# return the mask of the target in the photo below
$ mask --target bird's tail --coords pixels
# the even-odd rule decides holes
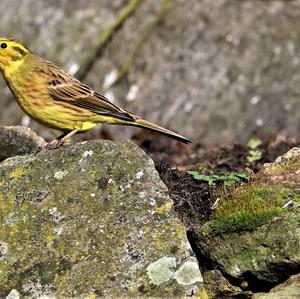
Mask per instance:
[[[136,117],[135,118],[133,121],[125,121],[123,120],[119,122],[121,123],[115,123],[118,124],[122,123],[123,125],[134,126],[146,129],[157,132],[166,136],[170,137],[186,144],[191,143],[191,140],[188,139],[172,131],[159,126],[155,124],[140,118]]]

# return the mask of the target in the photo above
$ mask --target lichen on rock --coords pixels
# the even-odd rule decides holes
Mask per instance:
[[[184,262],[180,267],[174,274],[174,277],[180,285],[189,285],[193,284],[197,282],[203,282],[203,279],[200,271],[199,268],[197,260],[194,258],[190,258],[190,259]]]
[[[147,272],[150,279],[151,283],[155,285],[159,285],[170,280],[173,277],[176,266],[176,259],[173,257],[163,257],[158,260],[150,264],[147,268]]]
[[[191,279],[189,284],[181,282],[174,273],[187,262],[191,253],[183,226],[173,213],[172,202],[168,197],[166,188],[161,181],[154,167],[152,160],[131,142],[117,144],[107,141],[101,142],[90,142],[61,147],[55,150],[43,151],[33,155],[10,157],[0,164],[1,187],[0,192],[0,248],[1,252],[0,265],[0,296],[6,296],[13,290],[17,290],[21,296],[33,296],[54,295],[60,297],[97,297],[126,296],[130,297],[155,296],[165,297],[204,296],[201,279]],[[168,267],[157,267],[157,261],[172,261]],[[194,260],[193,270],[197,264]]]

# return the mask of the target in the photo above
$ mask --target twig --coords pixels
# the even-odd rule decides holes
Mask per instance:
[[[221,199],[222,198],[217,198],[213,205],[212,205],[211,209],[214,210],[217,208]]]
[[[289,200],[287,203],[282,206],[282,209],[287,208],[293,204],[293,200]]]
[[[86,60],[80,67],[80,68],[76,74],[76,76],[79,80],[83,80],[91,69],[99,56],[100,56],[115,32],[121,27],[126,20],[137,8],[144,0],[130,0],[128,4],[123,8],[117,16],[115,22],[110,26],[101,32],[100,36],[95,46],[95,47]]]

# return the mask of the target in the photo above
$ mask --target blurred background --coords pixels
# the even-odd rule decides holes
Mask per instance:
[[[271,136],[286,134],[300,139],[300,1],[211,0],[62,0],[34,1],[30,0],[0,0],[1,19],[0,36],[20,39],[35,53],[44,57],[83,80],[87,84],[106,95],[117,104],[136,114],[191,138],[195,143],[210,144],[220,144],[224,142],[246,142],[252,135]],[[28,125],[42,136],[49,139],[58,134],[28,119],[16,104],[3,79],[0,80],[0,125]],[[116,139],[130,138],[139,129],[120,127],[104,127]],[[104,36],[112,27],[112,38],[103,43]],[[114,28],[126,10],[132,12]]]

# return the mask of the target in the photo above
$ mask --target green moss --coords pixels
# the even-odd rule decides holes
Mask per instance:
[[[286,202],[287,200],[291,200],[295,202],[300,202],[300,195],[296,193],[296,192],[292,190],[287,188],[283,188],[279,193],[280,197],[281,198]]]
[[[272,194],[274,194],[274,189],[270,187],[259,187],[254,191],[256,195],[256,196],[265,198],[266,197]]]
[[[255,183],[247,186],[241,186],[231,190],[229,194],[223,193],[218,195],[221,197],[220,205],[215,211],[209,224],[209,233],[212,231],[216,234],[237,232],[242,231],[252,231],[264,224],[272,218],[286,211],[281,207],[290,200],[299,201],[299,195],[290,189],[284,188],[277,190],[267,185],[256,185]]]
[[[254,246],[253,244],[253,247],[248,247],[242,248],[237,252],[235,254],[235,259],[241,262],[242,265],[248,269],[250,269],[255,265],[261,267],[265,267],[265,262],[261,263],[261,260],[264,260],[274,252],[274,248],[266,246]]]
[[[273,209],[263,210],[263,209],[256,212],[252,212],[244,210],[242,210],[228,214],[221,219],[219,218],[214,219],[210,222],[210,226],[216,234],[234,232],[243,231],[247,230],[248,231],[254,231],[257,227],[262,225],[267,222],[271,218],[280,214],[282,210],[279,208],[271,208]]]

